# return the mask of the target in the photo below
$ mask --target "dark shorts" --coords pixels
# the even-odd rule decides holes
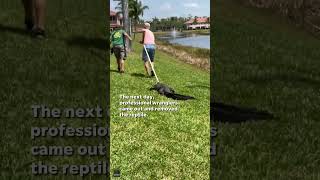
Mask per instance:
[[[125,50],[123,46],[115,46],[114,48],[113,46],[113,51],[117,60],[125,60],[124,56],[125,58]]]
[[[151,62],[154,62],[155,50],[154,48],[146,48],[147,51],[149,55]],[[143,47],[143,49],[142,58],[144,62],[147,62],[148,61],[148,57],[144,49]]]

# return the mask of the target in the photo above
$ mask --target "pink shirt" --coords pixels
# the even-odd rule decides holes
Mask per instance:
[[[143,29],[144,33],[144,42],[145,46],[147,44],[155,44],[155,40],[153,32],[148,29]]]

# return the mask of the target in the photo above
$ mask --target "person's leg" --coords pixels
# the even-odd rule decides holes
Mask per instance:
[[[116,58],[118,71],[119,73],[121,69],[120,68],[121,54],[121,49],[118,47],[113,47],[113,52]]]
[[[148,53],[151,61],[150,67],[151,65],[151,71],[150,75],[153,76],[155,76],[154,71],[154,67],[155,69],[154,64],[154,59],[155,49],[150,49],[152,48],[148,49]]]
[[[34,4],[36,17],[36,23],[35,21],[36,27],[37,28],[43,30],[45,29],[45,24],[46,8],[46,0],[34,0]]]
[[[144,67],[147,75],[151,75],[150,69],[151,69],[149,61],[146,53],[144,49],[143,50],[142,55],[142,59],[144,62]]]
[[[118,71],[119,73],[121,69],[120,66],[120,59],[117,59],[117,63]]]
[[[124,73],[125,63],[125,50],[123,46],[121,49],[120,58],[121,56],[120,63],[120,73]]]
[[[35,20],[33,4],[33,0],[22,0],[22,3],[24,7],[25,15],[25,23],[27,30],[32,30],[32,29],[34,25]]]
[[[151,69],[150,75],[153,76],[155,76],[154,72],[153,68],[154,70],[154,62],[152,61],[150,66],[152,66]]]
[[[120,59],[120,72],[123,73],[124,73],[124,69],[125,65],[123,58],[121,61]]]
[[[46,0],[33,0],[33,4],[35,15],[35,17],[34,26],[32,30],[32,36],[39,38],[41,38],[45,37],[45,18],[46,12],[45,14],[46,8]]]
[[[149,66],[149,62],[147,61],[144,62],[144,67],[147,75],[150,75],[149,70],[150,69]]]

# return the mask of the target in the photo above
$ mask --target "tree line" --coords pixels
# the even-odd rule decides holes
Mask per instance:
[[[173,29],[179,30],[183,30],[187,28],[186,27],[185,22],[191,19],[193,19],[193,24],[197,24],[197,16],[193,17],[190,13],[188,17],[173,17],[163,18],[153,17],[151,21],[147,21],[151,24],[151,30],[154,31],[169,31]],[[139,24],[143,24],[145,21],[140,18],[144,16],[144,11],[149,9],[149,7],[142,4],[142,2],[138,0],[128,0],[128,4],[129,12],[128,12],[130,20],[131,29],[135,31],[137,30]],[[118,10],[118,14],[122,14],[122,5],[123,1],[119,1],[116,10]],[[210,23],[209,17],[208,19],[208,23]]]
[[[189,20],[189,18],[181,17],[176,17],[162,18],[160,19],[156,17],[154,17],[150,23],[153,31],[169,31],[173,29],[179,30],[186,29],[185,22]]]

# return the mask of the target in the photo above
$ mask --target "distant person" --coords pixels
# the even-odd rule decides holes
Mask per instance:
[[[144,29],[143,29],[137,33],[143,33],[142,38],[143,39],[139,42],[145,46],[147,51],[150,58],[151,64],[149,63],[148,57],[146,53],[144,47],[143,50],[142,55],[142,59],[144,62],[144,66],[146,71],[148,75],[154,76],[154,72],[152,70],[151,65],[154,67],[154,63],[155,49],[156,49],[154,33],[151,31],[150,30],[150,25],[149,23],[145,23],[144,25]]]
[[[46,0],[22,0],[25,12],[25,21],[26,29],[30,32],[32,36],[41,38],[45,37],[45,26],[46,6]]]
[[[132,40],[130,36],[122,29],[122,26],[117,26],[115,30],[111,33],[110,39],[111,43],[111,52],[114,53],[115,56],[117,60],[118,70],[120,73],[124,73],[124,63],[126,54],[125,43],[125,37],[129,39],[130,40]]]

